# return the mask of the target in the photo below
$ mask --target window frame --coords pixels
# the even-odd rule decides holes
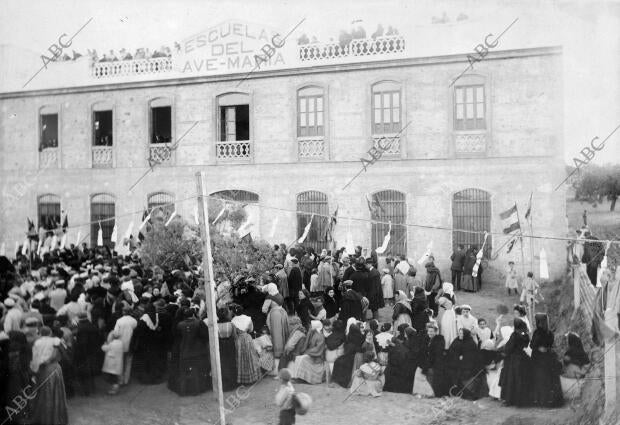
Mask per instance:
[[[42,227],[47,231],[55,230],[53,229],[48,229],[46,224],[42,226],[41,220],[42,214],[42,205],[58,205],[58,219],[62,221],[62,200],[60,196],[55,194],[47,193],[37,196],[37,230]],[[46,201],[45,197],[48,197],[55,202]],[[46,216],[50,216],[47,213]],[[45,200],[46,202],[41,203]],[[62,223],[59,224],[62,226]]]
[[[452,193],[450,198],[451,210],[452,229],[459,229],[459,227],[464,227],[459,230],[471,231],[476,231],[480,232],[485,231],[491,232],[493,224],[493,195],[490,191],[477,187],[466,187]],[[457,223],[456,208],[457,201],[464,203],[475,203],[479,204],[472,209],[481,211],[485,214],[472,216],[474,221],[480,222],[486,220],[488,227],[487,229],[479,229],[475,226],[465,227]],[[474,244],[480,249],[484,240],[483,234],[466,233],[456,230],[452,230],[451,236],[453,251],[460,244],[466,246]],[[493,246],[493,239],[491,234],[489,234],[483,253],[483,258],[490,260]],[[474,191],[476,197],[481,199],[467,199],[457,200],[457,195],[466,193],[468,191]],[[457,217],[461,218],[470,216],[463,214]],[[484,195],[485,199],[480,198],[480,195]]]
[[[328,225],[329,207],[329,197],[327,193],[317,190],[308,190],[297,193],[295,198],[296,204],[296,239],[302,235],[309,220],[315,214],[311,228],[307,237],[301,245],[305,247],[313,247],[316,253],[323,249],[329,249],[329,242],[322,239]],[[303,205],[313,205],[318,206],[312,210],[302,210]],[[310,197],[315,196],[322,198],[315,200],[309,199],[303,200],[304,196]],[[316,241],[310,238],[316,234]],[[300,211],[306,212],[302,215]]]
[[[407,221],[408,212],[407,193],[396,189],[384,189],[369,193],[367,198],[372,202],[375,196],[384,198],[387,197],[388,199],[380,199],[380,201],[385,202],[392,205],[393,210],[397,209],[396,204],[402,203],[403,218],[397,223],[393,218],[395,216],[385,217],[377,217],[371,212],[369,212],[371,224],[371,243],[372,249],[381,246],[390,224],[383,224],[383,222],[392,221],[391,236],[385,256],[390,252],[394,255],[407,255],[409,231],[406,225]],[[395,242],[402,244],[403,252],[394,252],[397,247],[393,247]],[[398,196],[401,199],[390,199],[394,195]],[[395,229],[402,229],[398,236]]]
[[[453,131],[487,131],[487,90],[486,85],[482,82],[478,83],[460,84],[454,86],[453,93]],[[461,119],[457,118],[459,104],[463,106],[463,118]],[[461,90],[463,94],[463,102],[458,103],[457,96],[457,90]],[[473,118],[469,118],[467,115],[468,104],[472,105]],[[473,98],[473,102],[468,102],[467,93],[470,88],[472,90]],[[483,117],[478,119],[478,105],[482,104],[483,112]],[[482,89],[483,98],[481,102],[477,98],[478,89]],[[469,127],[467,122],[473,122],[473,126]],[[459,128],[459,122],[463,122],[462,128]],[[481,125],[477,122],[481,120]]]
[[[296,104],[296,136],[301,139],[306,138],[320,138],[325,139],[326,131],[326,102],[325,89],[317,85],[307,85],[297,89]],[[312,102],[313,109],[312,113],[314,125],[309,125],[311,113],[309,107]],[[302,114],[305,114],[306,121],[306,125],[302,126]],[[321,99],[321,110],[318,109],[318,100]],[[309,134],[302,134],[302,129],[306,129]],[[305,106],[305,111],[302,111],[302,101]],[[321,119],[321,125],[318,124],[319,116]],[[307,129],[314,129],[314,134],[310,131]],[[319,127],[321,130],[319,133]]]
[[[103,245],[112,248],[112,243],[110,240],[113,228],[117,221],[117,200],[114,195],[106,192],[91,194],[89,201],[89,209],[91,225],[90,226],[90,238],[91,248],[97,248],[97,239],[100,219],[94,219],[93,204],[109,205],[113,205],[114,219],[112,220],[107,220],[101,223],[101,225],[103,232]],[[96,202],[100,196],[103,201]],[[102,202],[106,200],[111,202]]]
[[[175,130],[175,113],[174,96],[159,96],[150,99],[147,103],[147,146],[163,146],[174,143],[176,131]],[[162,143],[153,143],[154,133],[153,108],[170,107],[170,141]]]
[[[371,129],[371,136],[377,136],[395,134],[402,130],[403,126],[403,83],[393,80],[382,80],[371,85],[370,119]],[[386,109],[384,103],[385,95],[389,95],[390,101],[389,113],[390,119],[389,124],[384,121]],[[375,111],[379,109],[381,119],[380,123],[375,123]],[[398,107],[394,107],[394,95],[398,93]],[[398,122],[393,121],[395,109],[398,109]],[[378,109],[376,105],[376,98],[378,94],[381,105]],[[377,126],[381,127],[381,131],[377,131]],[[390,126],[388,131],[386,131],[386,126]]]

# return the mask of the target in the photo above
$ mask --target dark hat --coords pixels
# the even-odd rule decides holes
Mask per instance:
[[[300,261],[296,258],[292,258],[291,261],[292,263],[296,264]]]

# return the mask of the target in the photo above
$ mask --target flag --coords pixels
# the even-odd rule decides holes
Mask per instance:
[[[41,250],[43,243],[43,238],[39,238],[37,249],[37,255],[40,256],[41,256]]]
[[[59,250],[60,248],[61,250],[65,248],[67,239],[67,233],[64,233],[61,239]]]
[[[372,195],[372,200],[367,197],[369,196],[366,196],[368,207],[372,218],[380,218],[380,217],[385,211],[376,193]]]
[[[532,198],[533,192],[531,192],[529,200],[528,207],[525,214],[525,218],[527,221],[530,217],[531,213],[532,202]]]
[[[391,236],[391,221],[389,221],[389,228],[381,246],[375,249],[376,254],[383,254],[387,249]]]
[[[520,229],[520,225],[517,214],[517,207],[516,202],[511,208],[505,211],[500,214],[500,218],[504,221],[504,227],[503,232],[506,234],[512,233],[514,231]]]
[[[80,247],[79,246],[81,239],[81,231],[79,228],[78,231],[76,239],[76,246]]]
[[[472,275],[474,278],[478,276],[478,272],[483,255],[483,253],[488,236],[488,232],[484,232],[484,240],[482,246],[478,252],[476,256],[476,263],[475,263],[472,271]]]
[[[548,269],[547,256],[546,252],[544,248],[541,248],[540,255],[540,279],[549,279],[549,273]]]
[[[147,213],[147,212],[146,208],[143,213],[142,220],[142,221],[139,227],[139,232],[138,237],[140,241],[144,240],[145,236],[145,235],[142,231],[149,221],[151,217],[151,213]]]
[[[305,240],[307,237],[310,230],[314,215],[315,214],[312,214],[310,219],[306,225],[303,233],[300,237],[297,242],[300,244],[302,244]]]
[[[33,239],[37,237],[38,234],[35,226],[33,222],[33,221],[28,218],[27,220],[28,230],[28,236]]]
[[[427,246],[425,253],[422,255],[418,261],[418,264],[421,265],[430,257],[433,245],[433,241],[431,240]]]
[[[176,217],[177,213],[176,209],[175,209],[170,216],[166,222],[164,226],[167,227],[172,221],[175,217]]]
[[[103,246],[103,233],[102,228],[100,222],[97,236],[97,246]]]
[[[2,242],[1,246],[0,244],[0,256],[6,256],[6,246],[5,242]]]
[[[24,256],[28,254],[30,241],[28,238],[26,238],[23,243],[21,253]]]
[[[117,244],[118,240],[118,232],[117,223],[115,222],[112,233],[110,239],[113,243]]]
[[[333,214],[333,215],[328,218],[328,222],[325,230],[324,239],[325,241],[329,242],[333,241],[333,232],[337,223],[337,221],[338,207],[337,207]]]
[[[513,236],[511,240],[509,241],[508,246],[507,253],[510,253],[514,246],[518,238],[517,236]]]
[[[223,215],[227,208],[227,204],[224,202],[223,201],[223,206],[221,210],[213,221],[212,224],[212,225],[216,224],[216,223]],[[167,227],[167,224],[166,225]]]
[[[609,249],[611,245],[611,241],[608,241],[605,249],[603,258],[600,264],[600,270],[598,270],[597,277],[597,287],[602,287],[601,276],[602,278],[603,273],[608,267],[608,259],[607,254]]]
[[[124,235],[123,242],[124,244],[126,239],[128,242],[132,235],[134,225],[134,221],[132,220],[129,224],[129,225]]]
[[[58,244],[58,238],[56,234],[54,233],[52,238],[51,241],[49,249],[51,251],[55,250]]]
[[[16,259],[17,255],[17,254],[19,250],[19,242],[17,241],[15,241],[15,248],[13,252],[13,253],[15,256]]]

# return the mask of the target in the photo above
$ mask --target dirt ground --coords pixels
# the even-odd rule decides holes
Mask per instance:
[[[313,397],[313,405],[308,414],[297,418],[297,424],[339,425],[361,423],[365,425],[380,424],[422,424],[539,425],[565,424],[575,413],[575,405],[571,403],[560,409],[520,409],[505,407],[500,402],[487,398],[474,402],[466,401],[456,398],[438,399],[399,394],[387,393],[376,399],[354,396],[347,400],[348,391],[339,387],[330,389],[327,384],[317,385],[295,384],[297,391],[305,392]],[[193,397],[180,397],[168,390],[165,385],[145,386],[133,383],[116,396],[105,395],[108,386],[102,381],[98,381],[98,395],[89,398],[77,397],[69,401],[70,424],[79,425],[210,425],[218,423],[217,403],[212,392]],[[225,398],[230,402],[224,406],[231,412],[227,416],[227,423],[238,425],[263,424],[277,424],[277,411],[273,399],[279,382],[270,377],[266,377],[252,387],[240,389],[235,397],[235,392],[225,393]],[[493,328],[498,304],[512,305],[518,301],[518,296],[508,297],[503,288],[503,280],[484,280],[482,291],[474,294],[457,292],[457,303],[472,305],[472,314],[478,318],[483,317]],[[567,202],[567,210],[571,228],[581,227],[583,210],[587,209],[589,225],[598,238],[617,238],[620,233],[620,211],[611,214],[606,203],[595,208],[588,204]],[[380,320],[388,321],[392,312],[388,307],[381,311]],[[616,261],[620,257],[615,250],[610,256]],[[420,387],[420,380],[416,379],[415,393]]]

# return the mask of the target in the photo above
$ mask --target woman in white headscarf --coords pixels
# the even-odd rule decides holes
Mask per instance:
[[[323,382],[325,371],[325,352],[326,348],[325,339],[322,332],[322,323],[316,319],[311,322],[311,328],[306,337],[302,355],[295,357],[295,377],[311,384],[319,384]]]
[[[458,334],[456,316],[452,302],[447,297],[440,297],[438,300],[439,307],[443,312],[439,321],[440,333],[444,337],[446,345],[445,349],[448,349],[453,341],[457,338]]]
[[[406,294],[401,290],[399,290],[396,296],[397,300],[393,308],[393,313],[392,317],[393,321],[392,329],[398,329],[398,326],[404,323],[410,326],[412,325],[412,314],[413,314],[409,300]]]

